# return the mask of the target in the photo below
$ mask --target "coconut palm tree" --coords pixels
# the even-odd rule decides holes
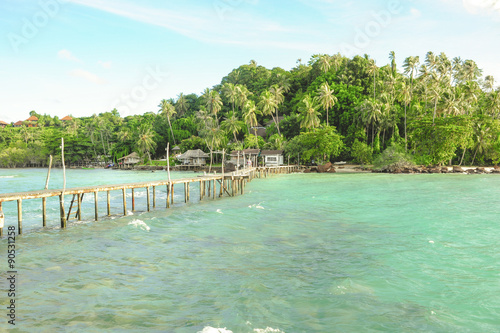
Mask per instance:
[[[244,111],[244,120],[245,124],[247,124],[249,130],[256,127],[258,123],[256,118],[257,114],[260,114],[260,112],[257,108],[255,104],[256,103],[251,100],[245,104]],[[257,135],[255,128],[254,130],[254,135]]]
[[[234,114],[235,103],[237,99],[238,95],[237,92],[237,88],[234,84],[230,83],[225,83],[223,87],[223,91],[224,95],[232,104],[232,110]]]
[[[204,95],[205,99],[206,106],[210,113],[215,114],[213,115],[217,116],[217,114],[221,109],[223,104],[219,94],[216,90],[210,90],[207,96]]]
[[[167,118],[171,133],[174,143],[175,146],[176,142],[173,131],[171,123],[171,117],[176,114],[175,107],[168,100],[164,99],[163,99],[158,106],[160,107],[159,113],[160,112],[162,113],[161,114]]]
[[[320,124],[319,114],[318,110],[320,106],[308,95],[302,100],[302,105],[297,109],[300,113],[300,127],[305,128],[309,130],[318,127]]]
[[[266,90],[262,92],[260,96],[260,100],[258,105],[262,112],[264,116],[271,115],[272,117],[274,122],[276,123],[276,121],[274,117],[274,111],[277,106],[275,97],[274,96],[269,90]]]
[[[243,113],[243,109],[247,101],[249,96],[252,95],[252,94],[245,85],[237,85],[236,88],[236,100],[237,104],[240,108],[242,113]]]
[[[471,164],[472,165],[473,165],[477,154],[479,151],[483,152],[485,151],[489,141],[491,134],[490,130],[492,129],[486,124],[482,123],[478,123],[474,129],[475,136],[476,148]]]
[[[405,106],[404,113],[404,124],[405,144],[405,151],[407,151],[407,107],[411,100],[411,88],[407,85],[405,81],[402,81],[399,87],[399,100],[403,102]]]
[[[243,127],[244,123],[238,119],[234,112],[231,112],[228,117],[227,116],[223,122],[222,120],[221,127],[222,129],[229,133],[232,133],[234,137],[234,141],[235,143],[238,141],[236,135]]]
[[[279,135],[280,135],[279,124],[279,118],[278,111],[279,105],[283,103],[284,101],[284,94],[283,96],[284,89],[276,84],[272,85],[269,89],[270,93],[273,94],[275,101],[276,106],[275,107],[275,113],[276,115],[275,122],[277,129]]]
[[[149,124],[142,124],[139,129],[138,135],[138,139],[136,143],[139,150],[142,154],[142,155],[147,154],[148,158],[151,164],[151,157],[150,152],[156,145],[156,144],[153,139],[154,135],[154,133]]]
[[[363,102],[358,108],[358,112],[360,113],[360,118],[367,128],[371,125],[372,137],[372,150],[374,143],[374,131],[376,124],[379,120],[382,114],[381,109],[381,104],[374,100],[373,101],[368,99]]]
[[[369,74],[373,74],[373,87],[374,99],[376,99],[376,75],[378,71],[378,66],[377,68],[375,60],[371,59],[370,59],[368,67],[368,72]]]
[[[390,51],[389,56],[390,61],[391,59],[391,71],[392,77],[395,77],[397,72],[396,63],[396,58],[395,53],[394,51]]]
[[[186,98],[186,96],[182,93],[180,93],[178,97],[177,101],[175,105],[175,109],[176,111],[179,116],[183,116],[189,109],[189,103]]]
[[[329,126],[329,108],[333,107],[338,100],[337,99],[333,94],[334,90],[330,88],[331,87],[325,82],[318,88],[317,94],[318,92],[317,100],[322,107],[326,110],[327,115],[326,120],[327,126]]]
[[[318,63],[321,70],[325,73],[330,69],[331,65],[331,58],[329,55],[325,54],[318,57],[317,63]]]
[[[485,90],[490,92],[493,91],[494,85],[494,81],[495,83],[494,77],[490,75],[488,75],[487,77],[486,75],[483,85],[483,87]]]

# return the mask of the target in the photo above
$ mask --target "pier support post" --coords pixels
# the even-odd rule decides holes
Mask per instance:
[[[217,198],[216,197],[216,181],[217,180],[213,179],[213,199]]]
[[[43,227],[46,227],[46,198],[44,198],[46,197],[42,198],[42,213]]]
[[[134,188],[131,189],[132,197],[132,210],[134,213],[135,209],[135,197]]]
[[[204,181],[200,180],[200,201],[202,201],[203,197],[203,182]]]
[[[172,182],[171,187],[170,195],[171,201],[172,206],[174,202],[174,185]]]
[[[156,186],[153,186],[153,208],[156,208]]]
[[[125,217],[127,214],[126,196],[126,189],[124,188],[122,189],[123,203],[123,213]]]
[[[64,209],[64,199],[62,194],[58,197],[60,197],[60,212],[61,228],[66,228],[67,224],[66,217]]]
[[[190,184],[191,183],[187,182],[187,199],[189,202],[190,198]]]
[[[184,185],[184,195],[185,203],[187,203],[187,182],[185,182]]]
[[[170,192],[171,183],[168,183],[166,187],[167,192],[166,203],[166,208],[170,208],[170,194],[171,190]]]
[[[110,213],[110,192],[108,189],[107,194],[107,216],[108,216],[112,215]]]
[[[149,213],[150,209],[150,187],[148,187],[150,186],[146,187],[147,197],[147,210]]]
[[[84,196],[81,194],[77,194],[77,211],[78,221],[80,221],[82,220],[81,209],[82,197]]]
[[[22,199],[18,199],[20,200],[17,200],[18,218],[18,234],[22,234]]]
[[[94,192],[95,209],[95,221],[98,221],[98,191]]]

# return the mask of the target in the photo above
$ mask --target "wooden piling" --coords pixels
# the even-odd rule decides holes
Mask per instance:
[[[131,189],[132,197],[132,212],[136,211],[135,210],[135,197],[134,188]]]
[[[191,200],[190,199],[190,182],[187,182],[187,201]]]
[[[127,214],[126,196],[126,189],[124,188],[122,189],[123,203],[123,211],[125,217]]]
[[[95,221],[98,221],[98,191],[95,191],[94,193],[95,209]]]
[[[184,195],[185,203],[187,203],[187,182],[185,182],[184,185]]]
[[[147,210],[149,213],[150,209],[150,187],[148,187],[150,186],[146,187],[147,199]]]
[[[217,198],[216,197],[216,181],[214,178],[213,183],[213,199]]]
[[[81,206],[83,195],[81,194],[77,194],[77,209],[78,221],[81,221],[82,219],[81,210]]]
[[[107,216],[110,216],[111,215],[110,210],[110,192],[108,189],[107,194]]]
[[[42,213],[43,227],[46,227],[46,198],[44,198],[46,197],[42,198]]]
[[[156,208],[156,186],[153,186],[153,208]]]
[[[61,228],[65,229],[67,225],[66,214],[65,216],[64,205],[64,195],[62,194],[58,197],[60,197],[60,212]]]
[[[18,199],[20,200],[17,200],[18,218],[18,234],[22,234],[22,199]]]
[[[171,194],[170,192],[171,199],[171,203],[173,206],[174,200],[174,185],[172,182],[171,187]]]
[[[170,196],[169,198],[170,194],[171,190],[170,191],[171,187],[171,183],[169,182],[167,185],[167,193],[166,204],[166,208],[170,208]]]

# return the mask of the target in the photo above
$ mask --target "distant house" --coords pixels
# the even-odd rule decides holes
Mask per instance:
[[[39,121],[38,117],[34,116],[30,116],[27,120],[26,118],[27,126],[30,127],[36,127],[37,125],[38,119]]]
[[[64,123],[68,121],[70,121],[74,119],[70,116],[66,116],[60,119],[63,123]]]
[[[136,164],[140,162],[140,160],[139,155],[135,152],[132,153],[119,159],[118,159],[123,165],[127,165]]]
[[[266,126],[266,128],[271,126],[275,124],[274,120],[272,118],[271,120],[267,122],[265,126]],[[284,116],[280,116],[277,118],[277,122],[279,125],[284,118]]]
[[[261,153],[262,158],[263,156],[264,165],[267,166],[276,166],[283,165],[283,150],[262,150]]]
[[[0,120],[0,127],[2,128],[4,128],[9,124],[5,122]]]
[[[181,154],[181,150],[179,146],[175,146],[172,150],[172,152],[174,156],[179,156],[177,155]]]
[[[258,124],[254,127],[251,127],[249,131],[249,133],[255,135],[259,136],[263,138],[266,138],[266,128],[261,125],[262,124],[256,123]]]
[[[20,127],[25,123],[22,121],[18,121],[14,123],[13,126],[14,127]]]
[[[257,164],[257,157],[259,156],[260,150],[258,149],[246,149],[242,150],[236,150],[231,152],[229,162],[237,166],[244,166],[244,163],[249,160],[252,161],[252,166],[256,166]]]
[[[210,156],[209,155],[198,148],[197,150],[189,150],[179,156],[177,156],[177,159],[184,165],[191,165],[195,166],[206,165],[206,158]]]

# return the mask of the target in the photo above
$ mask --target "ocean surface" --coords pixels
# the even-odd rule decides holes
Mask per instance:
[[[254,180],[246,186],[246,195],[199,202],[199,186],[191,185],[191,203],[183,204],[183,186],[176,187],[174,208],[165,209],[165,188],[157,188],[157,208],[147,213],[145,191],[137,191],[136,211],[122,217],[121,191],[112,192],[112,217],[106,217],[106,193],[99,197],[101,221],[95,223],[93,196],[84,197],[82,223],[69,222],[67,230],[59,229],[58,197],[48,199],[49,222],[45,231],[41,226],[41,200],[23,200],[23,235],[16,237],[16,326],[7,324],[7,238],[0,240],[0,267],[1,289],[0,331],[25,332],[234,332],[500,332],[500,175],[479,175],[292,174]],[[166,172],[146,172],[69,169],[67,173],[67,187],[166,179]],[[40,189],[45,185],[46,169],[0,169],[0,193]],[[16,202],[2,204],[7,226],[17,226]],[[50,188],[62,188],[62,170],[52,170]],[[194,173],[173,173],[172,178],[193,177]],[[67,207],[72,196],[66,196]]]

